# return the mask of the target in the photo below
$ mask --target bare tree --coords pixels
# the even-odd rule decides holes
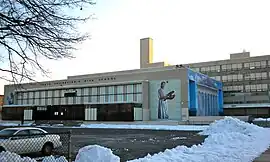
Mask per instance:
[[[80,16],[76,16],[76,11],[82,10],[82,7],[86,7],[95,4],[90,0],[0,0],[0,74],[2,74],[1,79],[4,79],[14,83],[19,83],[26,80],[32,80],[38,71],[43,74],[47,74],[48,71],[44,69],[40,62],[43,58],[57,60],[65,58],[73,58],[72,52],[76,49],[74,45],[82,42],[89,37],[88,33],[82,33],[77,30],[78,24],[85,22],[92,16],[88,15],[84,17]]]

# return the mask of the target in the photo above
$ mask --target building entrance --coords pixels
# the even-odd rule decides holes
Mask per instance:
[[[134,121],[134,108],[133,104],[104,104],[100,105],[96,105],[97,107],[97,120],[100,121]]]

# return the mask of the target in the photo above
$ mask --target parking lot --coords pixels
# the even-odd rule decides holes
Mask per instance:
[[[149,152],[151,155],[158,152],[163,151],[167,148],[173,148],[179,145],[191,146],[195,144],[201,144],[205,138],[204,136],[199,136],[197,133],[199,132],[183,131],[170,131],[146,130],[124,129],[100,129],[74,128],[70,129],[66,128],[42,128],[51,133],[67,132],[71,130],[71,155],[73,160],[74,160],[79,149],[85,146],[89,145],[93,145],[97,144],[112,149],[113,153],[117,155],[121,158],[121,161],[125,161],[146,156]],[[29,155],[36,157],[39,155]]]
[[[173,148],[179,145],[189,146],[203,142],[205,137],[197,135],[197,132],[183,131],[168,131],[146,130],[138,130],[116,129],[94,129],[76,128],[72,130],[72,154],[74,159],[79,149],[80,148],[87,145],[93,145],[95,144],[107,147],[112,149],[114,154],[118,155],[121,159],[121,161],[125,161],[146,156],[148,153],[153,154],[158,152],[163,151],[167,148]],[[65,132],[69,130],[64,128],[47,128],[46,130],[49,132]]]

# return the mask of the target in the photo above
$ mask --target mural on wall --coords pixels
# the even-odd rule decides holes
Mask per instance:
[[[164,120],[173,119],[175,120],[180,119],[181,114],[180,103],[180,97],[181,99],[180,93],[180,89],[181,85],[180,80],[153,80],[155,81],[150,81],[150,87],[149,85],[150,93],[150,103],[151,119],[159,119]]]
[[[207,86],[218,89],[222,87],[221,82],[219,81],[217,81],[203,74],[195,72],[191,70],[188,70],[188,77],[189,79],[197,82],[197,84],[207,85]]]
[[[14,93],[12,92],[7,96],[7,101],[9,106],[10,105],[14,104]]]

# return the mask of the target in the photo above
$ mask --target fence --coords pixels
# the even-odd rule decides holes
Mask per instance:
[[[71,132],[45,133],[38,133],[38,131],[34,130],[21,131],[20,135],[8,135],[14,133],[14,130],[10,129],[1,134],[0,135],[0,161],[19,161],[15,158],[24,158],[28,157],[36,160],[37,161],[41,161],[46,157],[46,162],[55,161],[55,159],[60,158],[62,159],[61,162],[67,161],[71,161]]]

